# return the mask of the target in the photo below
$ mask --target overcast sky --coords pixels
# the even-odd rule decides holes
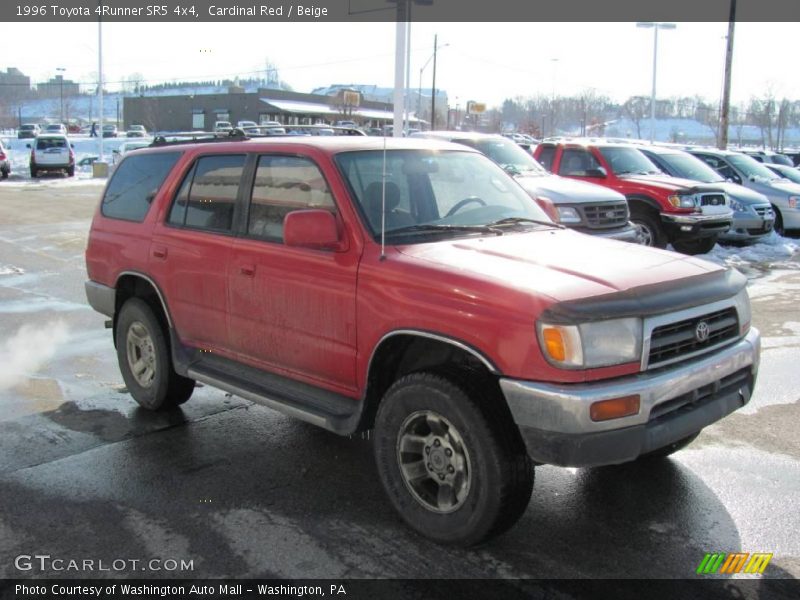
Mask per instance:
[[[416,23],[412,25],[411,86],[416,89],[420,83],[420,69],[433,53],[434,34],[438,34],[437,85],[448,93],[451,105],[473,100],[497,106],[507,97],[578,93],[589,87],[618,101],[637,94],[650,96],[652,77],[653,29],[638,29],[634,23]],[[113,83],[138,72],[151,83],[175,80],[219,79],[263,74],[267,58],[278,66],[280,77],[297,91],[306,92],[321,85],[358,83],[392,86],[394,81],[395,23],[103,23],[104,79]],[[38,82],[54,76],[58,66],[66,69],[64,78],[89,82],[97,71],[97,23],[8,23],[0,36],[0,68],[17,67]],[[797,74],[797,42],[800,36],[799,23],[738,23],[736,28],[732,96],[735,103],[770,91],[778,98],[800,99],[800,78]],[[716,103],[721,95],[727,23],[678,23],[676,29],[659,33],[658,97],[698,95]],[[433,68],[430,62],[422,75],[422,88],[430,88]]]

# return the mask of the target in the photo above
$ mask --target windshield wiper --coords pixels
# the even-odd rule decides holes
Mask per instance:
[[[503,231],[484,225],[452,225],[427,223],[429,224],[420,224],[403,227],[386,231],[386,235],[390,235],[406,233],[414,233],[418,232],[422,233],[431,232],[459,232],[482,233],[497,235],[503,235]]]
[[[520,217],[507,217],[491,223],[488,226],[490,227],[523,223],[530,223],[562,229],[566,229],[565,226],[554,222]]]

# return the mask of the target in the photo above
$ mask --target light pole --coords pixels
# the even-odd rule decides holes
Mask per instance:
[[[551,135],[555,135],[555,96],[556,74],[557,64],[560,58],[550,58],[553,65],[552,76],[551,101]]]
[[[639,28],[653,28],[654,32],[653,70],[651,101],[651,134],[650,138],[651,144],[654,140],[655,132],[655,112],[656,90],[657,61],[658,45],[658,33],[659,29],[671,30],[676,28],[675,23],[655,22],[637,22],[636,25]]]
[[[63,85],[65,68],[57,67],[56,71],[60,72],[59,78],[60,80],[60,121],[63,125],[64,121],[63,98]]]
[[[422,67],[419,72],[418,100],[417,105],[417,114],[418,118],[421,111],[421,96],[422,80],[423,72],[431,62],[431,61],[435,60],[436,56],[437,47],[436,42],[436,35],[435,37],[434,52],[427,60]],[[449,43],[445,43],[437,48],[442,48],[446,47],[450,45]],[[435,78],[434,80],[434,86],[435,84]],[[433,123],[433,117],[432,120]]]

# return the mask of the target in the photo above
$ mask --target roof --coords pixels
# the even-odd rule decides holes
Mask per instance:
[[[324,103],[294,100],[290,100],[267,98],[260,98],[260,101],[270,105],[281,111],[286,112],[300,114],[308,114],[333,117],[341,116],[341,110],[337,107]],[[394,112],[387,110],[360,108],[353,108],[352,116],[370,119],[384,119],[389,120],[394,118]],[[415,116],[410,116],[409,121],[416,122],[420,122]]]
[[[436,130],[438,131],[419,132],[412,134],[412,137],[448,140],[457,139],[468,140],[491,139],[499,139],[512,141],[507,138],[498,134],[492,134],[470,131],[446,131]]]

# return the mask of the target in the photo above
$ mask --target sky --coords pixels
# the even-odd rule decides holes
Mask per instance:
[[[470,100],[496,106],[509,96],[574,95],[589,89],[621,102],[631,95],[651,95],[654,30],[638,28],[632,23],[412,23],[410,87],[431,87],[434,35],[438,35],[437,88],[446,90],[452,107]],[[263,76],[267,60],[277,65],[281,79],[302,93],[331,84],[373,84],[390,87],[394,85],[395,23],[263,23],[103,23],[103,63],[107,87],[138,72],[149,83],[179,80],[214,80],[239,76]],[[0,38],[0,70],[15,66],[37,82],[52,78],[63,67],[65,78],[87,83],[96,78],[98,37],[97,23],[7,23]],[[738,23],[736,27],[731,100],[736,104],[770,92],[778,98],[800,99],[796,44],[800,34],[800,23]],[[657,97],[699,96],[716,103],[721,96],[727,23],[677,23],[676,29],[659,32]]]

